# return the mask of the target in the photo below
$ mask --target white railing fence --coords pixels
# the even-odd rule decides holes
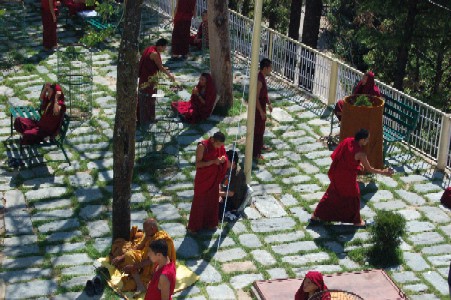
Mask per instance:
[[[261,35],[260,58],[267,57],[273,62],[273,72],[293,85],[303,90],[322,101],[326,105],[333,105],[338,100],[349,94],[356,82],[362,77],[363,73],[334,58],[309,47],[262,25]],[[381,82],[375,80],[382,93],[391,97],[395,100],[415,108],[420,111],[420,118],[417,126],[412,134],[408,143],[423,154],[436,162],[438,169],[451,168],[450,130],[451,122],[449,116],[437,109],[432,107]],[[234,11],[229,10],[229,21],[232,51],[246,59],[250,59],[253,24],[252,20]],[[175,6],[175,0],[159,0],[160,9],[169,15],[173,15],[173,10]],[[207,7],[207,0],[197,0],[197,6],[196,10],[198,17]],[[196,30],[195,26],[191,27]]]

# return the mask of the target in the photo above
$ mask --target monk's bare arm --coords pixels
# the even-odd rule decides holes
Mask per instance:
[[[360,161],[365,169],[367,171],[373,173],[387,176],[391,176],[393,174],[393,170],[389,169],[376,169],[371,166],[368,160],[367,156],[364,152],[360,152],[355,155],[355,159]]]
[[[262,88],[262,84],[259,80],[257,84],[256,102],[256,108],[258,112],[259,112],[262,119],[265,120],[266,118],[266,111],[263,111],[262,105],[261,107],[259,100],[259,96]]]
[[[55,99],[53,107],[53,115],[55,115],[55,116],[60,114],[61,107],[58,101],[59,101],[60,98],[62,94],[60,91],[57,91],[55,97]]]
[[[197,147],[196,152],[196,168],[201,168],[210,166],[216,163],[217,164],[219,164],[219,159],[207,161],[203,161],[203,154],[205,150],[205,147],[201,144],[200,143]]]
[[[156,52],[152,52],[150,55],[151,60],[153,60],[157,66],[159,70],[160,71],[167,75],[173,82],[175,79],[174,75],[172,74],[163,66],[160,58]]]
[[[168,278],[164,275],[162,274],[159,279],[158,288],[160,290],[161,294],[161,300],[168,300],[170,296],[170,282]]]

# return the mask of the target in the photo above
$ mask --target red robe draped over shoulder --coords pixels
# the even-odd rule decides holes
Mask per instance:
[[[354,89],[352,95],[370,95],[380,97],[381,95],[379,88],[375,85],[375,82],[374,73],[368,71],[365,75],[367,76],[367,80],[365,84],[362,83],[361,79]],[[336,104],[334,109],[334,113],[341,122],[341,114],[340,114],[343,110],[344,100],[339,100]]]
[[[318,287],[317,293],[318,292],[323,291],[328,289],[324,282],[323,277],[323,276],[320,272],[316,271],[309,271],[305,276],[305,277],[302,283],[295,296],[295,300],[308,300],[309,298],[309,294],[310,293],[304,292],[304,284],[305,278],[307,278]],[[321,300],[329,300],[331,299],[330,295],[331,294],[327,292],[322,295]],[[319,300],[320,300],[319,298],[314,298]]]
[[[173,30],[172,35],[172,55],[187,55],[189,51],[191,18],[192,19],[196,3],[196,0],[178,0],[176,13],[175,13]]]
[[[207,119],[211,115],[216,98],[216,92],[215,85],[213,79],[210,74],[206,75],[206,84],[205,91],[200,93],[205,102],[205,104],[202,103],[198,95],[192,94],[190,101],[181,101],[170,103],[173,110],[178,112],[186,122],[191,124],[198,123]],[[199,84],[195,87],[201,92],[202,88]]]
[[[210,229],[215,228],[218,224],[219,193],[219,185],[223,179],[227,171],[227,161],[219,165],[213,164],[209,166],[201,168],[197,168],[194,183],[194,196],[191,209],[188,226],[189,230],[196,232],[202,229]],[[202,161],[212,161],[224,155],[227,159],[224,146],[216,149],[210,139],[200,142],[204,147],[204,151]]]
[[[169,300],[171,300],[175,289],[176,279],[176,271],[175,262],[171,262],[167,264],[160,268],[156,269],[154,273],[150,282],[147,287],[147,291],[144,300],[157,300],[161,299],[161,292],[158,287],[159,281],[161,275],[165,275],[169,281],[170,285]]]
[[[265,126],[266,120],[263,120],[258,110],[256,108],[255,115],[254,140],[253,149],[253,157],[258,157],[261,155],[263,146],[263,139],[265,130]],[[268,94],[267,85],[265,77],[260,71],[258,74],[258,82],[262,82],[262,88],[261,88],[258,100],[262,108],[266,113],[266,105],[269,101]]]
[[[50,9],[49,0],[41,0],[41,11],[43,27],[43,44],[44,48],[48,49],[52,49],[52,48],[57,46],[57,22],[54,23],[52,13]],[[53,9],[56,16],[58,13],[58,9],[56,4],[57,0],[51,0],[53,4]]]
[[[155,98],[152,97],[152,94],[156,94],[155,84],[151,80],[152,76],[156,75],[159,70],[157,64],[149,57],[153,53],[157,53],[161,62],[161,55],[157,50],[157,46],[150,46],[145,49],[140,59],[139,66],[139,83],[138,83],[140,94],[139,99],[137,103],[137,118],[139,123],[144,123],[153,122],[155,119]]]
[[[330,184],[326,192],[315,209],[314,216],[324,221],[338,221],[346,223],[352,223],[356,224],[361,222],[360,213],[360,193],[359,186],[357,182],[357,174],[360,169],[360,161],[355,159],[356,154],[363,151],[362,147],[352,138],[346,138],[340,143],[331,156],[333,161],[329,170],[328,175],[330,180]]]
[[[60,86],[56,84],[55,91],[51,97],[45,96],[41,105],[41,112],[42,114],[40,120],[38,121],[32,119],[19,117],[15,119],[14,126],[17,132],[23,134],[22,140],[22,144],[27,145],[39,143],[44,140],[45,137],[55,137],[59,132],[66,109],[64,101],[64,95]],[[58,115],[53,115],[53,106],[57,90],[62,93],[57,101],[60,106],[60,111]]]

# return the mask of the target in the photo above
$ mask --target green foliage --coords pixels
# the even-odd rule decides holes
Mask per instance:
[[[354,104],[354,106],[366,106],[371,107],[372,105],[371,101],[369,99],[366,95],[359,95],[356,100]]]
[[[370,263],[376,266],[387,266],[396,265],[401,262],[401,257],[399,249],[399,246],[401,242],[401,237],[405,234],[406,220],[400,214],[389,211],[383,211],[378,211],[375,218],[375,224],[369,228],[371,239],[373,245],[368,254]]]
[[[107,29],[99,31],[92,29],[87,30],[84,35],[79,41],[89,47],[93,47],[106,40],[107,38],[112,36],[114,32],[114,28],[107,28]]]

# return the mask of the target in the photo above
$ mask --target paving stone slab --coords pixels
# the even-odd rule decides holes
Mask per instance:
[[[285,230],[289,230],[293,228],[295,226],[295,222],[292,218],[288,217],[283,217],[281,218],[274,218],[268,219],[252,220],[251,223],[251,229],[255,232],[269,232]]]
[[[451,224],[444,226],[440,226],[440,228],[445,234],[446,235],[451,239]]]
[[[397,214],[398,213],[401,215],[408,221],[416,220],[421,218],[421,214],[415,209],[413,208],[409,208],[405,209],[397,210]]]
[[[406,224],[406,231],[410,233],[416,233],[434,230],[434,225],[428,222],[420,221],[408,221]]]
[[[417,293],[423,292],[428,290],[428,288],[425,284],[421,283],[417,283],[415,284],[407,284],[402,287],[406,290],[408,290]]]
[[[53,177],[47,177],[35,178],[27,180],[23,182],[23,187],[30,188],[37,188],[48,187],[56,185],[63,185],[64,183],[64,176],[55,176]]]
[[[284,209],[274,197],[270,195],[268,195],[263,197],[261,196],[257,196],[253,197],[253,202],[256,208],[264,217],[271,218],[277,218],[282,217],[286,215],[286,213]]]
[[[400,283],[412,282],[416,282],[421,280],[416,276],[414,272],[408,271],[404,271],[402,272],[394,272],[392,276],[394,280]]]
[[[304,193],[311,192],[315,192],[321,190],[321,187],[316,184],[299,184],[292,187],[292,191],[293,190],[297,192]]]
[[[84,220],[97,218],[104,210],[104,206],[102,205],[88,205],[80,209],[79,216],[79,217]]]
[[[99,189],[100,188],[80,188],[75,191],[75,195],[77,199],[78,202],[83,203],[92,202],[103,198],[103,195]]]
[[[283,168],[281,169],[273,169],[272,172],[275,176],[280,177],[285,177],[289,175],[298,174],[299,172],[299,170],[295,168]]]
[[[272,118],[278,122],[280,123],[289,122],[293,122],[294,120],[293,118],[289,113],[284,110],[280,108],[277,107],[273,109],[273,110],[271,113]]]
[[[244,235],[240,235],[239,238],[240,244],[246,247],[251,248],[258,248],[262,246],[262,245],[257,235],[253,234],[242,234]]]
[[[285,279],[289,277],[285,269],[281,268],[275,268],[267,270],[267,271],[270,277],[270,279]]]
[[[221,248],[225,248],[233,246],[236,246],[236,243],[232,238],[228,237],[222,238],[221,240],[217,239],[208,240],[203,242],[204,247],[209,248],[217,248],[219,242]]]
[[[71,206],[71,200],[69,199],[53,199],[49,201],[45,201],[33,202],[32,205],[33,207],[39,210],[57,209],[59,208]]]
[[[39,226],[38,229],[41,232],[46,233],[48,232],[63,231],[79,227],[80,225],[78,219],[72,218],[73,219],[60,220],[47,223],[44,224]]]
[[[150,206],[150,209],[155,216],[157,216],[159,221],[165,221],[177,219],[181,217],[181,216],[178,211],[177,207],[171,204],[155,204]]]
[[[436,244],[440,243],[444,241],[444,238],[439,234],[435,232],[424,232],[417,234],[408,236],[409,240],[415,245],[427,245]]]
[[[173,297],[177,299],[180,297],[184,298],[193,299],[189,297],[200,293],[201,291],[198,287],[194,286],[190,286],[183,290],[174,294]]]
[[[189,258],[198,257],[200,254],[199,247],[197,243],[193,238],[189,237],[183,237],[185,238],[180,238],[174,239],[174,245],[177,252],[177,257],[185,258]]]
[[[257,178],[264,182],[269,182],[274,181],[274,179],[273,174],[266,170],[261,170],[263,171],[256,172],[255,175]]]
[[[393,188],[397,187],[398,186],[398,182],[392,178],[391,178],[384,176],[376,176],[376,182],[377,180],[378,184],[382,184],[388,187]]]
[[[259,274],[242,274],[234,276],[230,279],[230,283],[235,290],[241,289],[253,283],[254,281],[259,280],[264,280],[263,275]]]
[[[304,277],[307,272],[313,270],[313,271],[317,271],[323,273],[333,273],[342,272],[343,270],[341,266],[337,265],[316,265],[312,266],[308,266],[299,268],[293,268],[293,272],[295,273],[297,277]]]
[[[93,237],[100,237],[111,234],[111,231],[108,224],[108,221],[104,220],[96,220],[98,221],[89,222],[87,225],[89,232],[90,236]],[[142,225],[142,220],[141,223]]]
[[[226,262],[234,260],[240,260],[244,258],[247,254],[240,248],[232,248],[234,249],[221,250],[215,254],[213,258],[221,262]]]
[[[381,210],[388,210],[392,211],[393,210],[397,210],[402,209],[407,207],[407,206],[403,201],[399,200],[394,200],[392,201],[391,201],[375,203],[373,205],[376,209]]]
[[[201,260],[188,260],[185,265],[195,273],[200,276],[200,281],[207,283],[218,283],[222,282],[222,277],[220,273],[213,267],[213,265],[205,261]]]
[[[160,227],[170,235],[171,237],[184,236],[186,235],[186,226],[182,225],[184,224],[176,223],[162,223],[164,224],[160,224]]]
[[[246,272],[257,271],[257,269],[255,265],[250,261],[243,261],[239,262],[235,262],[225,263],[222,266],[223,271],[226,273],[242,272]]]
[[[299,241],[301,242],[288,243],[272,246],[272,249],[274,252],[282,255],[291,254],[302,252],[313,251],[319,249],[313,241]]]
[[[431,222],[436,223],[448,223],[451,221],[451,217],[442,209],[440,207],[424,206],[423,206],[418,208]]]
[[[274,243],[283,243],[295,241],[301,239],[305,237],[304,233],[300,231],[295,231],[297,232],[292,232],[281,234],[279,234],[269,235],[264,238],[265,243],[269,244]]]
[[[46,253],[50,253],[55,254],[69,252],[74,251],[78,251],[85,248],[86,244],[81,242],[79,243],[70,243],[54,245],[47,246],[45,249]]]
[[[303,163],[299,163],[298,165],[301,171],[302,171],[307,174],[313,174],[319,172],[319,168],[309,163],[307,163],[301,162]]]
[[[63,187],[51,187],[47,188],[42,188],[37,190],[33,190],[26,192],[25,196],[28,201],[35,200],[60,197],[67,193],[67,188]]]
[[[427,259],[435,266],[449,266],[450,264],[451,258],[451,254],[446,254],[446,255],[428,256]]]
[[[437,255],[440,254],[446,254],[451,253],[451,244],[444,244],[440,245],[436,245],[422,248],[421,252],[425,254]]]
[[[251,186],[253,190],[253,195],[257,195],[276,194],[281,194],[282,192],[282,190],[280,186],[276,184],[262,184],[258,185],[253,185]]]
[[[235,295],[233,291],[229,286],[225,284],[220,284],[222,285],[214,286],[207,286],[206,289],[209,299],[222,299],[226,300],[230,299],[231,300],[236,299]]]
[[[53,267],[68,266],[87,264],[92,264],[93,260],[85,253],[75,253],[73,254],[65,254],[61,256],[53,257],[51,260]]]
[[[406,260],[406,265],[414,271],[417,272],[423,271],[430,268],[429,264],[424,260],[420,254],[416,253],[404,252],[403,255],[405,262]]]
[[[50,242],[61,241],[67,241],[79,236],[82,234],[80,231],[76,230],[75,231],[67,232],[55,232],[47,236],[46,240]]]
[[[416,192],[424,194],[425,193],[427,193],[441,191],[443,190],[441,186],[438,184],[431,183],[429,182],[430,183],[420,184],[415,184],[413,187]]]
[[[17,299],[17,295],[20,295],[20,298],[25,299],[27,298],[48,296],[55,293],[57,289],[57,285],[52,278],[51,280],[35,280],[27,282],[17,283],[13,285],[6,285],[5,299]]]
[[[251,253],[255,260],[261,264],[265,266],[267,266],[276,264],[277,261],[275,259],[268,251],[264,250],[252,250]]]
[[[409,299],[414,300],[426,300],[424,299],[431,300],[439,300],[441,299],[432,294],[426,294],[422,293],[424,294],[414,295],[409,296]]]
[[[17,214],[8,214],[4,216],[4,222],[5,232],[12,235],[19,234],[29,234],[33,233],[33,229],[32,224],[30,217],[25,210],[23,211],[22,211],[20,215],[16,213]]]
[[[330,257],[328,253],[323,252],[320,252],[316,253],[310,253],[298,256],[286,256],[282,258],[282,261],[294,266],[303,265],[314,262],[321,262],[330,259]]]
[[[405,183],[412,183],[425,182],[429,180],[428,178],[422,175],[409,175],[407,176],[401,176],[399,179]]]
[[[310,181],[311,179],[311,177],[307,175],[297,175],[295,176],[281,179],[283,180],[281,181],[285,184],[289,185],[301,183]]]
[[[40,254],[40,250],[37,244],[31,244],[29,245],[25,245],[9,246],[5,246],[2,251],[3,255],[10,256],[8,257],[15,256],[25,256],[33,254],[35,255]]]
[[[63,219],[70,218],[73,214],[73,210],[71,209],[54,209],[56,210],[44,211],[39,211],[31,216],[34,222],[35,221],[40,221],[52,219],[60,219],[65,218]]]
[[[289,194],[283,194],[280,200],[284,206],[293,206],[298,204],[298,202],[296,198],[293,195]]]
[[[393,199],[393,195],[390,191],[386,190],[378,190],[377,192],[371,193],[366,193],[366,194],[362,196],[362,198],[368,201],[370,200],[376,202],[378,202],[382,200],[391,200]]]
[[[424,198],[414,193],[403,190],[397,190],[395,191],[403,200],[412,205],[418,205],[418,206],[426,204]]]
[[[44,258],[41,256],[28,256],[26,257],[16,258],[12,258],[8,257],[4,259],[2,263],[2,267],[6,269],[19,268],[24,269],[22,268],[27,268],[35,266],[42,265],[44,262]]]
[[[60,282],[60,286],[67,289],[71,289],[77,287],[85,286],[87,281],[88,280],[92,280],[93,276],[94,275],[88,275],[90,276],[84,275],[86,276],[77,276],[70,279],[66,281],[62,282]]]
[[[70,175],[69,178],[69,182],[71,186],[80,187],[88,187],[93,185],[94,183],[92,176],[90,174],[83,172],[79,172],[74,175]]]

